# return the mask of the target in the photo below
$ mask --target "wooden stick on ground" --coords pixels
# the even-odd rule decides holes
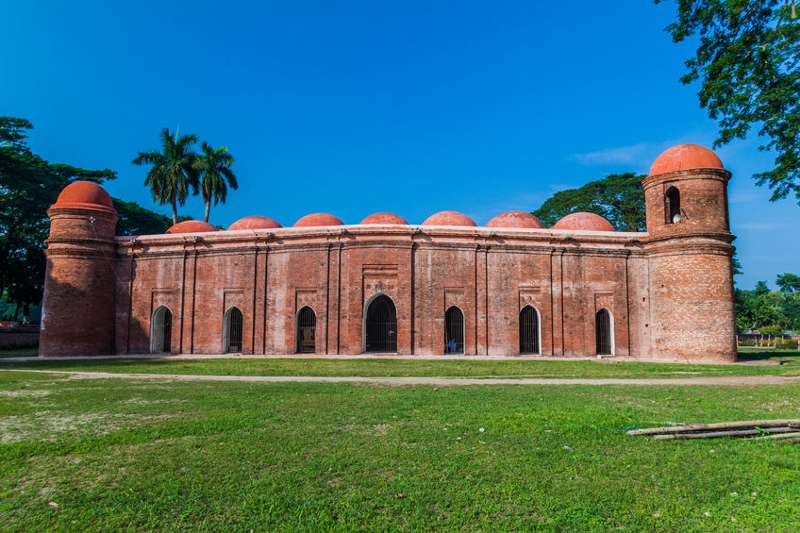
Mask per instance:
[[[748,428],[766,428],[796,425],[800,428],[800,419],[787,419],[783,420],[756,420],[715,423],[707,423],[681,424],[673,426],[632,430],[627,431],[627,435],[652,435],[676,433],[695,431],[703,431],[721,429]]]
[[[773,428],[736,430],[722,431],[698,432],[661,434],[652,436],[654,440],[701,439],[706,439],[724,437],[741,437],[757,435],[761,435],[767,433],[786,433],[794,431],[790,428],[784,427]]]

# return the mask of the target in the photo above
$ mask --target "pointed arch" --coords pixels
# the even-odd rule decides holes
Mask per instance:
[[[172,321],[172,311],[167,307],[162,305],[155,310],[151,318],[150,333],[150,353],[171,353]]]
[[[531,305],[527,305],[520,310],[519,317],[519,346],[520,354],[541,354],[540,334],[541,330],[540,316],[537,310]]]
[[[603,308],[596,312],[595,320],[596,332],[596,353],[598,356],[605,355],[614,355],[615,350],[614,333],[614,326],[613,316],[608,309]]]
[[[445,344],[445,353],[464,353],[464,315],[460,308],[456,306],[452,306],[445,311]]]
[[[392,299],[385,294],[381,293],[368,300],[365,305],[363,329],[363,352],[397,352],[397,316],[395,304]]]
[[[296,319],[296,333],[295,337],[296,341],[296,353],[316,353],[316,315],[313,309],[308,306],[304,306],[297,312]]]
[[[225,312],[223,322],[223,353],[240,353],[242,350],[243,328],[243,313],[235,306],[230,308]]]

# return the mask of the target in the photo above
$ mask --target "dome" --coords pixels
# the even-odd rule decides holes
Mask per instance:
[[[477,226],[477,224],[469,217],[461,213],[454,211],[441,211],[427,218],[422,225],[458,226]]]
[[[116,213],[112,200],[108,193],[99,185],[95,183],[87,181],[77,181],[70,184],[61,191],[55,203],[52,207],[57,208],[68,208],[98,210]]]
[[[306,215],[297,221],[294,225],[294,227],[308,227],[331,226],[335,226],[344,225],[344,223],[338,218],[332,215],[324,213],[315,213]]]
[[[565,216],[556,222],[551,229],[558,230],[577,230],[600,231],[615,231],[614,227],[606,219],[599,215],[587,212],[576,212]]]
[[[219,231],[216,227],[206,222],[195,220],[187,220],[174,225],[167,229],[165,233],[170,234],[197,233]]]
[[[657,175],[676,171],[706,168],[724,169],[720,158],[711,150],[698,144],[681,144],[668,149],[661,154],[653,163],[650,169],[649,175]]]
[[[544,226],[537,217],[530,213],[521,211],[509,211],[498,215],[491,219],[486,225],[487,227],[498,228],[522,228],[533,229],[544,228]]]
[[[280,228],[283,226],[276,221],[268,217],[260,216],[249,216],[238,220],[231,225],[228,229],[229,231],[242,230],[248,230],[269,229]]]
[[[372,224],[383,224],[404,225],[408,225],[407,221],[401,217],[392,213],[384,212],[371,214],[359,223],[363,225]]]

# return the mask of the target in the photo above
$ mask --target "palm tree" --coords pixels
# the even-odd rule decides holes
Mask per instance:
[[[226,203],[228,186],[235,191],[239,186],[235,175],[230,168],[234,160],[233,156],[228,152],[226,147],[215,149],[204,141],[202,145],[202,153],[196,161],[196,169],[200,175],[200,191],[205,207],[204,221],[208,222],[212,199],[215,207],[219,201]]]
[[[139,153],[132,163],[136,165],[150,164],[152,167],[146,177],[145,183],[150,189],[154,200],[162,205],[169,203],[172,207],[173,225],[178,223],[177,204],[183,206],[191,190],[192,194],[197,194],[199,173],[196,167],[197,154],[191,150],[192,145],[198,141],[196,134],[189,134],[177,137],[177,133],[173,134],[169,132],[168,128],[164,128],[160,133],[162,147],[160,151],[153,150]]]

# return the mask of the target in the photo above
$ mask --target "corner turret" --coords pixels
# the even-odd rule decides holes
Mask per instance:
[[[732,362],[736,360],[736,338],[732,271],[733,239],[729,224],[727,186],[731,173],[724,168],[719,158],[713,151],[695,144],[684,144],[668,149],[655,160],[643,185],[645,195],[648,242],[646,246],[650,268],[650,313],[651,355],[658,359],[675,359],[696,362]]]
[[[82,181],[69,184],[60,194],[55,204],[46,212],[50,218],[50,229],[46,252],[47,262],[42,311],[39,356],[105,355],[114,353],[115,294],[114,245],[115,228],[118,215],[107,192],[96,183]]]

